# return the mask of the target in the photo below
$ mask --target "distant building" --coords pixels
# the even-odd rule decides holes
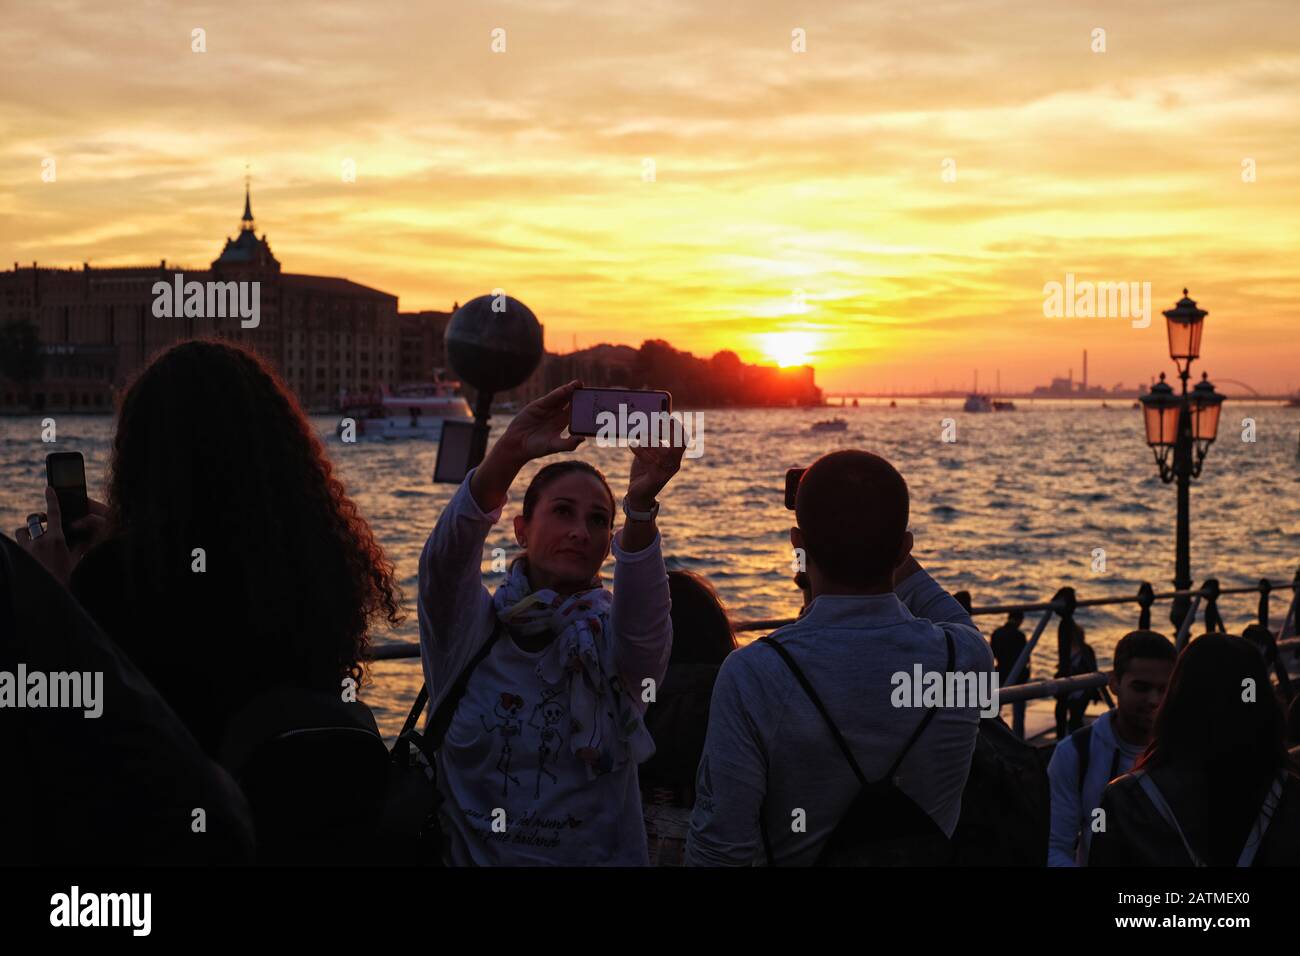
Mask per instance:
[[[422,320],[399,321],[396,296],[341,278],[282,272],[265,236],[257,236],[248,191],[237,237],[229,238],[208,270],[192,270],[162,261],[156,266],[66,269],[18,266],[0,273],[0,324],[26,320],[36,325],[45,356],[43,377],[22,390],[29,393],[31,411],[108,411],[115,395],[156,352],[178,341],[199,337],[223,337],[254,349],[273,365],[310,411],[333,410],[342,391],[364,392],[403,380],[406,372],[427,381],[441,345],[441,335],[406,335],[408,324],[423,329]],[[171,282],[177,272],[187,281],[255,281],[260,283],[260,322],[257,328],[242,328],[238,317],[154,317],[152,285],[159,281]],[[18,383],[0,379],[0,411],[20,411]]]
[[[445,337],[446,327],[459,304],[455,304],[451,312],[427,311],[398,314],[400,340],[398,373],[400,381],[410,383],[431,381],[436,370],[446,368]]]

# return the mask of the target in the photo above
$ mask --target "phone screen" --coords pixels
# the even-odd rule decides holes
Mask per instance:
[[[47,456],[47,482],[57,493],[62,519],[62,529],[66,540],[72,541],[76,534],[71,528],[72,524],[86,516],[88,512],[87,491],[83,456],[79,453],[55,453]]]
[[[570,435],[593,436],[598,434],[604,413],[612,415],[617,437],[625,437],[635,418],[634,413],[650,416],[671,411],[671,394],[663,390],[640,390],[617,388],[583,388],[575,391],[571,397],[571,411],[569,429]],[[627,409],[620,414],[620,406]]]

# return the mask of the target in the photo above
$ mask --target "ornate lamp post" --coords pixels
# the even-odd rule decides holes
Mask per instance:
[[[1192,584],[1190,565],[1190,481],[1199,476],[1207,452],[1216,437],[1221,404],[1224,400],[1203,373],[1202,381],[1189,391],[1190,365],[1198,358],[1206,310],[1199,309],[1183,289],[1184,296],[1173,309],[1162,312],[1167,319],[1170,356],[1175,362],[1182,384],[1181,395],[1175,394],[1161,373],[1159,383],[1146,395],[1141,396],[1147,443],[1153,449],[1162,482],[1177,484],[1176,569],[1174,583],[1176,590],[1189,590]],[[1190,605],[1190,598],[1180,597],[1173,602],[1171,621],[1176,629],[1181,626]]]

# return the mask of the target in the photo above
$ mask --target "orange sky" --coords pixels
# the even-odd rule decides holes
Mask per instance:
[[[443,308],[499,286],[530,305],[546,325],[550,349],[662,337],[702,355],[730,347],[752,362],[806,352],[823,387],[857,389],[967,385],[978,367],[983,382],[1024,389],[1079,365],[1086,347],[1093,383],[1135,383],[1168,368],[1162,316],[1140,330],[1125,319],[1045,319],[1043,284],[1066,278],[1151,283],[1154,309],[1170,308],[1184,284],[1209,313],[1201,369],[1276,392],[1300,387],[1297,270],[1300,116],[1300,5],[1291,0],[1230,3],[748,3],[720,8],[689,2],[368,3],[359,5],[54,1],[8,7],[0,37],[0,261],[62,265],[173,262],[205,267],[237,227],[245,162],[252,166],[254,213],[286,270],[345,276],[398,295],[402,309]],[[191,52],[193,28],[206,30],[207,53]],[[1106,53],[1090,50],[1096,27],[1106,29]],[[791,51],[794,29],[806,30],[806,53]],[[493,53],[491,32],[504,28],[506,52]],[[42,160],[55,159],[56,181],[42,182]],[[1244,159],[1254,160],[1257,181],[1242,182]],[[344,182],[341,164],[351,159],[357,181]],[[942,177],[944,160],[955,160],[955,182]]]

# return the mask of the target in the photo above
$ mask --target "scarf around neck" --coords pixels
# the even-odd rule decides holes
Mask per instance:
[[[588,780],[622,768],[629,760],[639,764],[650,757],[656,747],[614,665],[609,629],[613,595],[598,582],[593,587],[566,597],[549,588],[533,590],[526,574],[526,558],[511,564],[506,580],[498,587],[493,599],[497,616],[513,633],[530,636],[545,633],[556,635],[536,664],[536,673],[548,690],[542,692],[547,699],[567,698],[569,748],[587,767]]]

